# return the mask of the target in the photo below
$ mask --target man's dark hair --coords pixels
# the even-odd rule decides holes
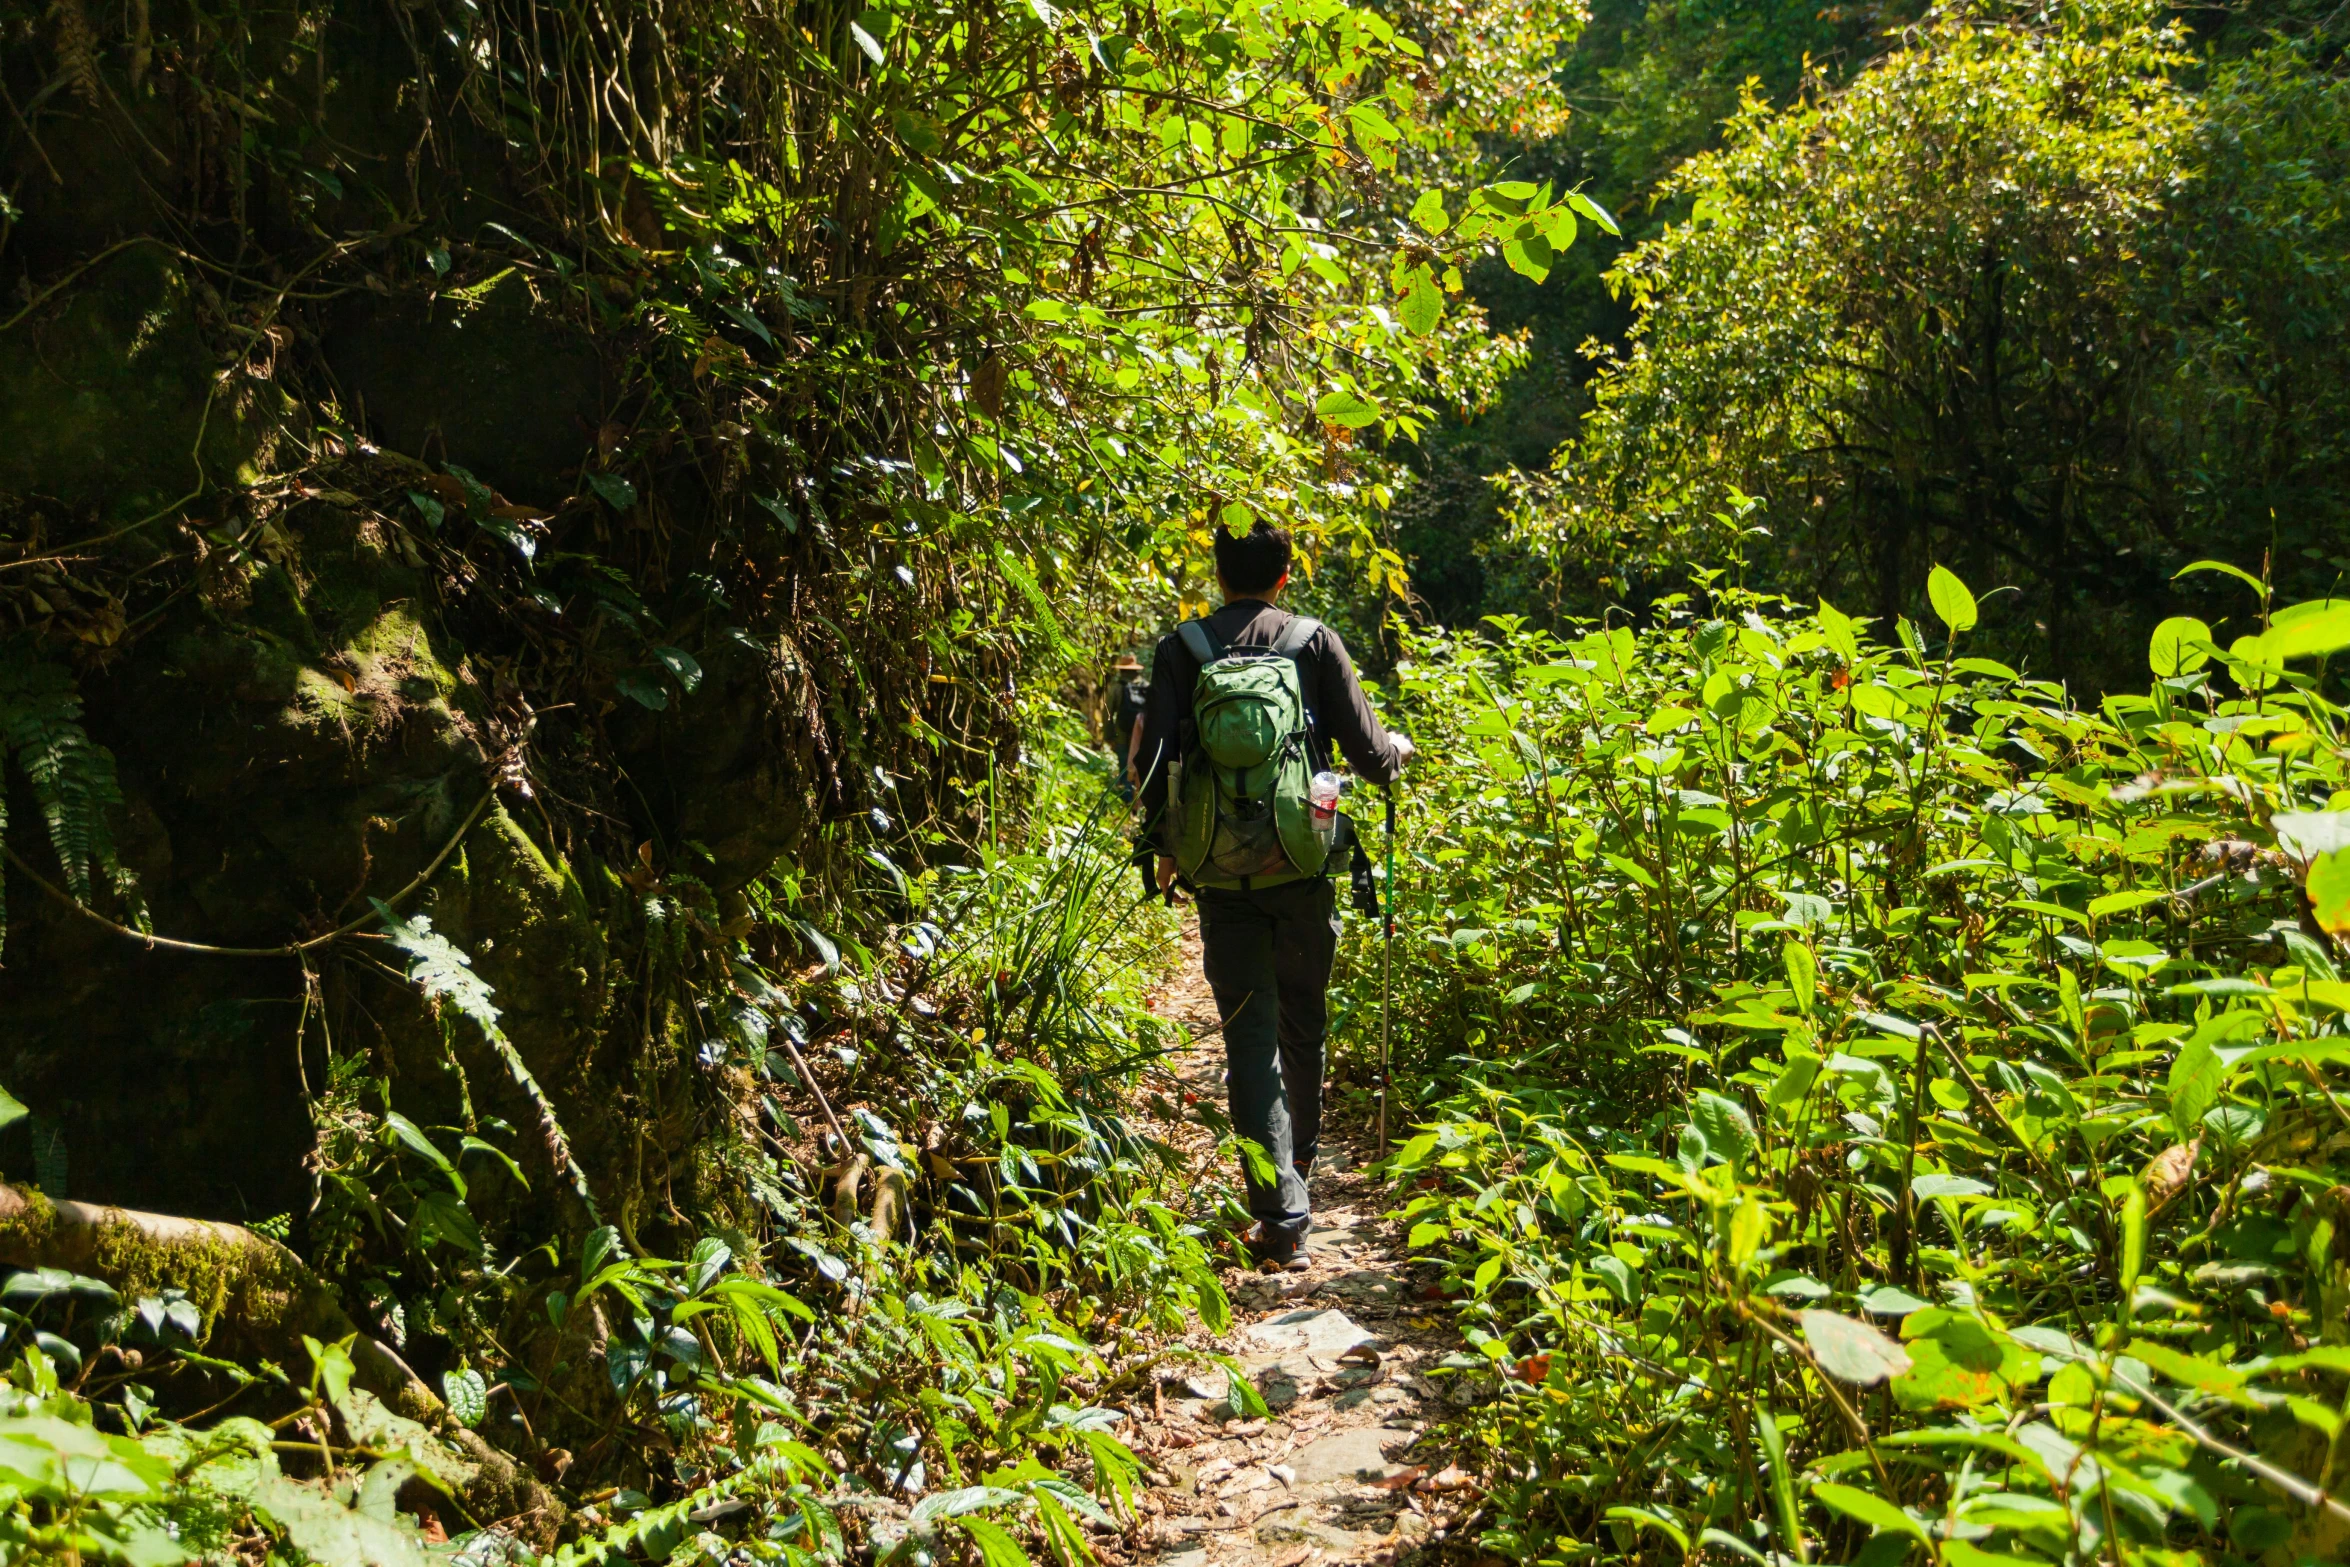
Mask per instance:
[[[1215,532],[1214,553],[1217,570],[1229,594],[1256,595],[1269,591],[1290,571],[1292,539],[1289,531],[1259,520],[1246,535],[1236,536],[1220,526]]]

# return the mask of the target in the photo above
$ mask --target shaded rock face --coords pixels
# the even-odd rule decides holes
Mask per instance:
[[[218,946],[272,948],[328,931],[409,883],[448,843],[485,794],[499,726],[472,668],[417,613],[427,587],[351,511],[318,504],[288,518],[285,559],[255,577],[242,604],[208,603],[197,593],[82,685],[88,729],[113,752],[124,795],[122,849],[157,933]],[[323,1086],[327,1037],[344,1027],[343,1049],[380,1045],[429,1107],[446,1072],[447,1046],[419,1002],[388,982],[374,952],[327,948],[309,959],[323,981],[305,1053],[294,1046],[305,994],[302,961],[149,950],[63,908],[19,877],[11,879],[9,944],[0,980],[0,1080],[62,1132],[74,1194],[201,1217],[248,1219],[307,1209],[310,1126],[302,1085]],[[574,1081],[603,1020],[605,933],[577,875],[506,810],[493,806],[409,907],[472,952],[533,1072],[554,1090]],[[525,1125],[527,1107],[495,1103],[503,1073],[484,1060],[468,1064],[497,1112]]]
[[[626,246],[562,203],[541,158],[461,103],[467,64],[411,37],[399,6],[262,4],[208,19],[158,4],[144,92],[131,87],[125,22],[96,15],[111,98],[64,86],[36,25],[0,34],[0,74],[39,140],[0,127],[0,185],[15,206],[0,245],[0,647],[70,667],[89,736],[113,755],[123,801],[110,815],[139,906],[98,896],[107,917],[213,947],[278,949],[346,925],[447,857],[402,906],[467,953],[613,1219],[724,1211],[699,1182],[736,1179],[700,1150],[729,1117],[690,993],[725,978],[717,930],[779,859],[821,882],[825,822],[926,818],[972,769],[1012,758],[1013,649],[935,628],[973,603],[955,573],[894,574],[897,480],[828,445],[849,422],[840,391],[720,407],[704,363],[732,325],[659,338],[642,311],[676,245],[637,190]],[[387,942],[364,935],[295,955],[216,955],[140,945],[57,902],[12,868],[0,973],[0,1080],[37,1118],[0,1133],[0,1176],[49,1178],[71,1197],[236,1223],[293,1215],[296,1249],[309,1248],[318,1099],[365,1060],[371,1115],[390,1105],[425,1127],[501,1117],[528,1190],[476,1156],[468,1201],[493,1242],[583,1228],[504,1063],[471,1028],[430,1013]],[[58,881],[21,763],[7,765],[8,844]],[[627,695],[631,674],[664,683],[660,710]]]
[[[479,302],[355,299],[334,312],[327,324],[322,349],[338,385],[378,441],[392,449],[460,465],[502,492],[544,505],[568,493],[612,400],[600,356],[586,332],[534,310],[524,282],[511,277],[490,288]]]

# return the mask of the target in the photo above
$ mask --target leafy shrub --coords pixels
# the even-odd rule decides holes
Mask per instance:
[[[2154,688],[2084,711],[2059,687],[1963,652],[1976,605],[1957,578],[1937,569],[1931,597],[1949,638],[1932,648],[1906,619],[1889,647],[1823,602],[1815,612],[1734,591],[1666,602],[1653,630],[1595,629],[1569,642],[1498,620],[1492,638],[1406,633],[1401,719],[1427,753],[1406,794],[1397,1037],[1428,1042],[1401,1063],[1423,1120],[1393,1160],[1416,1245],[1438,1262],[1476,1350],[1454,1365],[1492,1488],[1490,1545],[1526,1561],[1591,1557],[1987,1562],[2339,1559],[2350,1514],[2329,1499],[2350,1366],[2350,1251],[2341,1239],[2350,1127],[2338,1089],[2350,1000],[2329,932],[2350,928],[2342,712],[2293,660],[2350,647],[2350,610],[2300,605],[2223,650],[2199,622],[2167,622],[2153,640]],[[1358,943],[1345,981],[1359,1016],[1378,971]]]

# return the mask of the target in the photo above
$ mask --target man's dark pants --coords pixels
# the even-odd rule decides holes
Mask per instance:
[[[1198,894],[1205,974],[1224,1022],[1230,1116],[1238,1135],[1261,1144],[1273,1164],[1276,1180],[1265,1184],[1244,1166],[1250,1208],[1269,1238],[1302,1238],[1309,1226],[1310,1204],[1306,1181],[1318,1152],[1328,989],[1339,931],[1333,881],[1319,877],[1254,891],[1203,889]]]

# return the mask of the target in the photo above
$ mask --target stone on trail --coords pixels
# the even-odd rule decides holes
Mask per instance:
[[[1342,1312],[1334,1309],[1296,1311],[1246,1328],[1242,1335],[1253,1347],[1275,1355],[1321,1357],[1334,1359],[1355,1345],[1375,1340],[1379,1336],[1355,1323]]]
[[[1165,1552],[1156,1558],[1156,1567],[1208,1567],[1208,1551],[1203,1545]]]
[[[1358,1427],[1329,1435],[1296,1452],[1291,1461],[1298,1485],[1378,1480],[1399,1472],[1402,1466],[1390,1462],[1382,1451],[1382,1442],[1395,1440],[1394,1436],[1377,1427]]]

